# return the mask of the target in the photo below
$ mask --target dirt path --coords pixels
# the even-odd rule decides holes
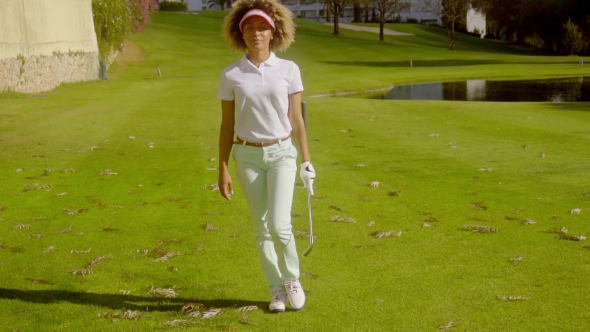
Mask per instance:
[[[343,23],[339,23],[339,27],[344,29],[348,29],[352,30],[369,32],[374,33],[379,33],[379,28],[377,27],[366,27]],[[408,33],[404,33],[385,28],[384,29],[384,34],[386,35],[401,36],[414,36],[414,34]],[[325,23],[325,25],[333,26],[333,23]]]

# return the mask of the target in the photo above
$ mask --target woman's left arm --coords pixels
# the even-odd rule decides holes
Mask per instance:
[[[289,95],[289,109],[288,113],[290,122],[292,129],[292,137],[295,141],[297,146],[299,147],[301,160],[300,159],[300,163],[311,161],[308,146],[307,134],[303,117],[301,106],[301,92],[297,92]]]

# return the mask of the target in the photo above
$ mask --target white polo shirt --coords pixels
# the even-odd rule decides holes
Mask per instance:
[[[289,136],[292,129],[288,116],[289,101],[288,95],[303,91],[303,87],[299,68],[294,62],[278,58],[272,51],[270,57],[257,68],[244,55],[241,60],[225,68],[221,76],[218,89],[218,97],[223,100],[235,100],[235,122],[234,131],[237,136],[245,140],[259,143],[272,141]]]

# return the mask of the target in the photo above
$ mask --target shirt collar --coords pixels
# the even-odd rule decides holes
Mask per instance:
[[[274,67],[275,66],[277,62],[277,58],[274,52],[270,52],[270,55],[268,59],[262,63],[261,62],[261,66],[263,64],[266,66],[270,66]],[[252,66],[245,53],[240,62],[240,66],[243,68],[247,68],[248,66]]]

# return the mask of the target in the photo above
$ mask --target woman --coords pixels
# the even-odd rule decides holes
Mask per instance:
[[[236,165],[236,173],[248,203],[254,225],[259,256],[272,296],[269,307],[272,312],[284,312],[288,298],[291,309],[300,310],[305,305],[305,295],[299,281],[299,261],[291,224],[291,210],[296,173],[298,152],[292,142],[298,145],[301,158],[301,178],[312,195],[315,172],[311,164],[305,128],[301,110],[301,94],[303,87],[298,66],[293,62],[277,58],[273,51],[284,51],[294,39],[295,28],[290,10],[273,0],[241,0],[233,4],[233,10],[224,21],[224,34],[233,48],[246,53],[241,60],[225,68],[220,79],[218,93],[222,106],[222,119],[219,142],[220,149],[218,185],[222,196],[230,201],[233,193],[233,182],[228,170],[228,160],[233,147],[233,159]]]

